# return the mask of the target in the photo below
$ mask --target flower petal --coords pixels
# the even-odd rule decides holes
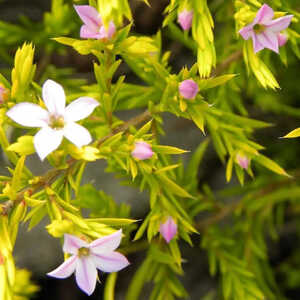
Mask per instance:
[[[251,22],[251,24],[244,27],[239,31],[239,33],[243,38],[244,40],[248,40],[252,35],[253,34],[254,34],[253,28],[253,24]]]
[[[65,113],[65,118],[68,123],[69,120],[74,122],[85,118],[88,117],[99,104],[95,99],[88,97],[80,97],[74,101],[69,104],[66,108]]]
[[[255,23],[263,24],[268,21],[269,21],[273,18],[274,14],[274,12],[272,8],[266,4],[264,4],[258,11],[253,23],[257,24]]]
[[[64,128],[63,131],[64,136],[75,145],[79,148],[90,143],[92,140],[92,138],[88,130],[82,126],[77,124],[73,122],[68,122]]]
[[[88,247],[88,243],[81,239],[75,236],[68,234],[64,234],[64,240],[63,251],[66,253],[77,254],[79,248],[86,247],[86,248]]]
[[[99,13],[94,7],[87,5],[74,5],[74,7],[77,13],[81,19],[90,29],[90,30],[95,32],[99,30],[100,26],[102,26],[102,20]]]
[[[87,295],[91,295],[94,291],[96,286],[97,272],[97,270],[92,258],[90,257],[82,257],[78,259],[77,264],[75,275],[77,284],[81,290],[85,292]]]
[[[285,45],[287,41],[288,38],[287,37],[285,34],[282,34],[278,33],[277,35],[278,43],[280,47]]]
[[[278,39],[275,33],[269,30],[266,30],[260,34],[257,35],[257,38],[261,45],[265,46],[263,47],[274,51],[274,52],[278,53],[279,51]]]
[[[34,145],[35,149],[41,160],[45,160],[43,159],[49,154],[56,149],[57,149],[61,142],[63,137],[63,131],[61,130],[54,130],[47,126],[48,127],[44,127],[35,135],[34,140]]]
[[[126,257],[120,253],[118,252],[113,251],[113,252],[105,254],[91,254],[91,258],[93,259],[94,263],[98,269],[104,272],[117,272],[126,267],[130,264],[129,263]]]
[[[62,86],[52,80],[47,80],[43,85],[42,90],[43,100],[50,113],[59,116],[63,116],[65,108],[65,94]]]
[[[160,226],[160,232],[168,244],[171,241],[176,234],[177,232],[177,225],[173,219],[172,217],[168,217],[168,218],[164,224],[163,222]]]
[[[78,259],[76,255],[74,255],[69,258],[62,264],[57,268],[51,272],[46,274],[49,276],[62,279],[69,277],[75,270],[77,263],[77,259]]]
[[[80,31],[80,37],[82,38],[86,38],[99,39],[99,33],[96,31],[95,31],[86,25],[82,25]]]
[[[289,26],[293,17],[293,15],[286,15],[288,16],[284,16],[271,21],[266,24],[266,27],[276,33],[285,29]]]
[[[31,127],[42,127],[47,125],[49,119],[49,115],[47,111],[43,109],[39,106],[35,104],[26,102],[25,102],[14,105],[6,114],[7,116],[17,123],[24,126]]]
[[[264,50],[264,44],[263,46],[257,38],[257,35],[253,33],[252,35],[253,47],[255,53],[256,53],[262,50],[263,48]]]
[[[100,27],[99,34],[99,39],[107,38],[110,39],[114,34],[116,30],[116,28],[114,22],[110,21],[109,25],[108,30],[106,29],[104,25]]]
[[[93,241],[94,242],[90,243],[89,248],[91,249],[92,253],[99,254],[110,252],[116,249],[120,244],[122,237],[122,231],[121,229],[116,232],[107,236],[103,237]]]

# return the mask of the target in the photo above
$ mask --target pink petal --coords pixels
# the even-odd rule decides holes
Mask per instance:
[[[293,17],[293,15],[286,15],[288,16],[284,16],[271,21],[266,24],[266,27],[276,33],[285,29],[289,26]]]
[[[63,131],[63,135],[76,146],[79,148],[90,143],[92,140],[92,138],[88,130],[82,126],[77,124],[73,122],[68,122],[64,128]]]
[[[187,99],[194,99],[196,96],[199,90],[197,83],[192,79],[188,79],[183,81],[179,84],[179,92],[181,96]]]
[[[39,106],[35,104],[26,102],[25,102],[14,105],[6,114],[7,116],[17,123],[24,126],[31,127],[42,127],[47,125],[49,117],[47,116],[49,115],[47,111],[43,109]]]
[[[64,240],[63,251],[66,253],[76,254],[78,253],[78,249],[83,247],[87,248],[88,247],[88,243],[81,239],[75,236],[68,234],[64,234]]]
[[[126,257],[120,253],[118,252],[112,251],[114,252],[98,255],[100,254],[92,254],[91,256],[97,268],[98,269],[104,272],[117,272],[126,267],[130,264],[129,263]]]
[[[116,30],[116,28],[114,22],[111,21],[109,24],[108,31],[103,24],[103,27],[102,25],[99,31],[99,38],[101,39],[106,38],[110,39],[114,34]]]
[[[254,34],[253,27],[254,26],[251,22],[251,24],[242,28],[239,32],[241,36],[242,36],[244,40],[248,40],[251,36],[252,38],[252,34]]]
[[[254,32],[252,35],[253,45],[254,52],[256,53],[262,50],[263,48],[264,50],[264,44],[263,46],[257,38],[257,36]]]
[[[99,13],[94,7],[87,5],[74,5],[74,7],[77,13],[81,19],[90,29],[90,31],[95,31],[95,32],[99,30],[100,26],[102,26],[102,20]]]
[[[63,116],[65,108],[65,94],[62,86],[59,84],[51,80],[47,80],[43,85],[42,90],[43,100],[50,113],[55,115],[58,116]]]
[[[75,275],[77,284],[81,290],[87,294],[87,295],[91,295],[94,291],[96,286],[97,274],[97,270],[93,261],[91,257],[82,257],[78,259],[77,264]]]
[[[99,39],[99,35],[98,31],[96,31],[92,29],[86,25],[82,25],[80,31],[80,37],[83,38],[88,38]]]
[[[250,161],[246,156],[237,155],[237,160],[238,164],[242,167],[240,168],[247,169],[248,169]]]
[[[63,131],[61,130],[56,130],[52,129],[49,127],[44,127],[35,135],[34,140],[34,145],[35,149],[41,160],[45,160],[43,159],[49,154],[56,149],[57,149],[61,142],[63,137]]]
[[[182,28],[182,29],[186,31],[190,29],[192,25],[193,13],[193,11],[189,11],[185,9],[186,10],[184,10],[178,14],[178,22]]]
[[[74,255],[69,258],[62,264],[57,268],[51,272],[46,274],[49,276],[62,279],[69,277],[75,270],[77,263],[77,259],[78,259],[76,255]]]
[[[177,232],[177,225],[174,221],[172,217],[169,217],[166,221],[166,222],[161,224],[160,227],[160,232],[168,244],[171,241],[176,234]]]
[[[122,237],[122,230],[118,230],[118,231],[114,233],[104,237],[98,239],[90,243],[89,247],[91,250],[93,254],[100,254],[110,252],[116,249],[120,244]]]
[[[260,43],[260,44],[264,46],[264,48],[267,48],[277,53],[279,52],[278,38],[277,37],[275,33],[269,30],[265,30],[265,31],[261,33],[256,35],[257,38]]]
[[[288,39],[286,35],[278,33],[277,35],[278,43],[280,47],[285,45],[287,41],[287,39]]]
[[[65,117],[66,121],[74,121],[72,122],[78,121],[87,117],[88,117],[99,104],[97,101],[92,98],[86,97],[80,97],[74,101],[69,104],[66,108],[65,113]]]
[[[274,14],[274,12],[272,8],[266,4],[262,5],[262,6],[257,13],[256,17],[253,22],[254,23],[264,24],[265,22],[269,21],[273,18]]]
[[[148,143],[141,141],[142,142],[137,142],[135,143],[135,147],[133,151],[132,150],[131,155],[135,158],[139,160],[144,160],[149,159],[153,156],[154,152],[152,150],[151,145],[148,144]]]

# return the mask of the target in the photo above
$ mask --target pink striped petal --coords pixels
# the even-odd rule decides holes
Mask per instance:
[[[94,7],[87,5],[74,5],[74,7],[77,13],[81,19],[90,29],[92,31],[96,32],[102,25],[102,21],[101,17],[99,13]]]
[[[87,295],[91,295],[94,291],[96,286],[97,274],[97,270],[93,261],[91,257],[82,257],[78,259],[76,269],[75,275],[77,284],[81,290],[87,294]]]
[[[160,232],[168,244],[171,241],[176,234],[177,232],[177,225],[174,221],[172,217],[168,217],[168,218],[164,224],[163,222],[160,226]]]
[[[97,268],[98,269],[104,272],[117,272],[126,267],[130,264],[129,263],[126,257],[120,253],[115,251],[113,252],[99,255],[97,254],[92,254],[91,256]]]
[[[254,34],[253,28],[253,24],[249,24],[251,25],[248,25],[242,28],[239,32],[239,34],[244,38],[242,39],[247,40],[252,37],[253,32]]]
[[[36,104],[25,102],[14,105],[10,110],[7,111],[6,115],[10,118],[15,122],[23,126],[32,127],[42,127],[47,125],[49,121],[49,113]]]
[[[88,130],[82,126],[73,122],[68,122],[64,128],[63,131],[63,135],[76,146],[79,148],[80,148],[85,145],[89,144],[92,140],[92,138]]]
[[[278,39],[275,33],[269,30],[266,30],[260,34],[257,34],[256,36],[261,45],[265,46],[263,47],[266,48],[267,48],[277,53],[279,52],[279,50]]]
[[[278,43],[280,47],[285,45],[287,41],[288,38],[287,37],[285,34],[282,34],[278,33],[277,35]]]
[[[114,34],[116,30],[116,28],[114,22],[111,21],[109,24],[108,31],[103,24],[103,27],[102,25],[99,31],[99,39],[108,38],[106,39],[111,39],[111,38]]]
[[[67,278],[68,277],[75,271],[77,263],[77,259],[78,259],[76,255],[74,255],[69,258],[62,264],[57,268],[51,272],[46,274],[49,276],[61,279]]]
[[[257,13],[256,17],[253,22],[254,23],[264,24],[264,23],[269,21],[273,18],[274,14],[274,12],[272,8],[266,4],[264,4],[259,10]]]
[[[61,130],[55,130],[47,126],[48,127],[43,127],[34,137],[34,146],[37,153],[41,160],[44,160],[48,154],[57,149],[61,143],[61,142],[63,138],[63,131]]]
[[[114,250],[119,246],[122,238],[122,231],[121,229],[116,232],[112,234],[98,239],[90,243],[89,247],[92,253],[95,254],[101,254],[113,251]]]
[[[92,29],[86,25],[82,25],[80,31],[80,37],[82,38],[86,38],[99,39],[99,35],[98,31],[96,31]]]
[[[253,33],[252,37],[253,45],[254,52],[256,53],[262,50],[263,48],[264,50],[264,45],[261,44],[257,38],[257,35]]]
[[[266,27],[276,33],[285,29],[289,26],[293,17],[293,15],[286,15],[288,16],[284,16],[271,21],[266,24]]]
[[[81,239],[75,236],[68,234],[64,234],[64,239],[63,252],[72,254],[76,254],[78,253],[78,249],[83,247],[88,248],[88,243]]]
[[[63,116],[65,108],[65,101],[66,103],[65,94],[63,88],[60,84],[57,83],[52,80],[47,80],[43,85],[42,90],[43,100],[50,113],[50,114],[54,114],[56,116]]]
[[[68,121],[73,121],[73,122],[81,120],[89,116],[93,111],[99,104],[95,99],[88,97],[80,97],[74,101],[69,104],[66,108],[65,113],[65,120]]]

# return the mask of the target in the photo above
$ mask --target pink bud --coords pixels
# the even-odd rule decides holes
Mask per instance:
[[[186,31],[190,29],[192,24],[193,15],[193,11],[189,11],[185,9],[179,13],[178,16],[178,22],[182,28],[182,29]]]
[[[248,169],[250,161],[246,156],[239,155],[238,154],[236,158],[237,160],[237,161],[241,168],[246,169]]]
[[[179,91],[181,96],[187,99],[191,99],[195,98],[197,94],[199,89],[197,84],[194,80],[190,79],[182,81],[179,85]]]
[[[142,141],[140,141],[135,143],[135,147],[133,151],[132,150],[131,155],[135,158],[139,160],[145,160],[150,158],[153,156],[153,152],[150,144],[147,143]]]
[[[277,35],[278,43],[280,47],[285,45],[287,41],[288,38],[287,37],[285,34],[278,33]]]
[[[176,235],[177,231],[177,225],[173,219],[173,218],[169,216],[165,223],[161,223],[160,228],[160,232],[168,244],[173,238]]]

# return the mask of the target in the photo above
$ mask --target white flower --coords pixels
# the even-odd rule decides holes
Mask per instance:
[[[53,151],[58,148],[61,143],[64,136],[79,148],[90,143],[92,140],[91,136],[88,130],[75,122],[88,117],[99,104],[96,100],[88,97],[80,97],[65,107],[66,99],[63,87],[57,83],[51,80],[47,80],[43,85],[42,90],[42,97],[48,111],[35,104],[26,102],[17,104],[7,112],[7,116],[17,123],[24,126],[31,127],[39,127],[42,129],[34,136],[34,144],[36,151],[40,158],[42,160]]]

